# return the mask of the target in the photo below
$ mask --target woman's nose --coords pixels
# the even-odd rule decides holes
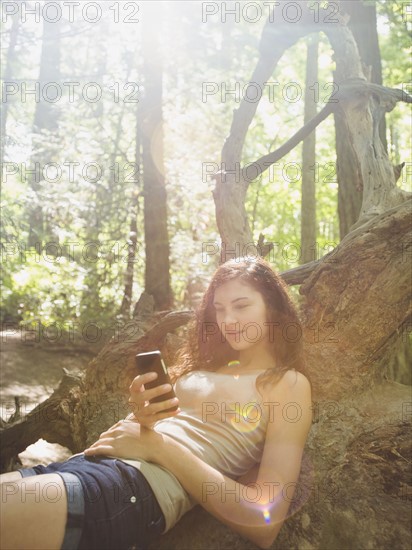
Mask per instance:
[[[236,318],[236,316],[229,312],[225,315],[223,320],[226,327],[227,328],[231,329],[235,329],[238,328],[238,321]]]

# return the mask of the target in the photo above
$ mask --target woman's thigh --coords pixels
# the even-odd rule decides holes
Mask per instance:
[[[16,481],[22,479],[22,476],[20,472],[16,471],[11,471],[13,472],[8,472],[0,475],[0,484],[7,481]]]
[[[63,479],[57,474],[52,473],[11,480],[6,480],[1,483],[0,529],[1,547],[8,550],[23,548],[27,550],[32,549],[57,549],[61,547],[64,538],[67,514],[67,496]]]

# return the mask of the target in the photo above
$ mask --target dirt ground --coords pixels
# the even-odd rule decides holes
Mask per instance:
[[[55,346],[40,344],[27,340],[17,331],[9,331],[0,332],[0,351],[0,415],[4,421],[8,421],[15,410],[15,404],[14,397],[19,395],[21,404],[21,414],[25,415],[40,403],[50,396],[58,385],[63,373],[62,367],[71,372],[77,372],[83,370],[96,352],[92,350],[88,353],[68,349],[60,350]],[[31,445],[23,452],[18,455],[24,467],[29,467],[39,464],[47,464],[51,462],[64,460],[73,454],[69,449],[57,444],[51,444],[41,439]]]

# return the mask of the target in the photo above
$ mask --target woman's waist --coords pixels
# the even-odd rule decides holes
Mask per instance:
[[[206,430],[203,423],[189,424],[182,420],[178,422],[176,416],[168,421],[159,421],[155,426],[155,431],[167,435],[190,450],[194,455],[226,475],[242,475],[255,463],[260,461],[263,449],[264,440],[259,433],[252,434],[238,433],[233,435],[233,429],[226,426],[216,425],[208,425]]]

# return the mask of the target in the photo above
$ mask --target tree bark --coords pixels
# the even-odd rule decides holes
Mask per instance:
[[[340,88],[347,87],[349,91],[353,82],[358,91],[351,95],[341,94],[337,108],[344,120],[347,130],[347,137],[351,144],[353,152],[353,159],[359,171],[363,190],[362,205],[359,219],[351,228],[356,227],[388,209],[401,203],[411,195],[397,187],[394,171],[380,138],[378,129],[380,121],[385,112],[391,111],[399,100],[412,101],[411,97],[405,94],[400,90],[393,90],[373,84],[368,84],[362,70],[359,55],[355,41],[351,32],[347,26],[343,25],[325,31],[334,50],[337,69],[336,73],[343,80],[335,81]]]
[[[361,210],[363,181],[358,159],[352,145],[350,131],[347,125],[347,119],[339,109],[334,113],[335,125],[338,190],[338,206],[340,237],[343,238],[357,221]],[[362,0],[341,3],[342,8],[350,17],[348,25],[355,39],[363,67],[363,73],[371,83],[382,84],[382,69],[376,23],[376,6],[371,4],[365,5]],[[383,115],[379,123],[379,134],[383,147],[387,150],[385,119]],[[340,74],[342,65],[338,65],[334,78],[337,83],[346,79],[345,74]]]
[[[304,139],[302,146],[302,171],[301,212],[301,254],[300,263],[304,264],[315,259],[313,254],[316,250],[316,186],[315,182],[316,142],[316,129]],[[318,49],[319,39],[317,34],[312,36],[307,46],[306,80],[305,84],[304,107],[304,123],[307,124],[317,113],[316,103],[310,89],[318,79]]]
[[[137,218],[139,206],[138,203],[138,197],[139,195],[138,190],[135,190],[131,206],[131,215],[128,245],[127,263],[124,278],[124,288],[123,297],[119,313],[120,317],[126,320],[129,320],[131,311],[134,274],[134,270],[136,261],[137,239],[138,232],[137,223]]]
[[[137,241],[138,230],[137,223],[137,219],[139,212],[140,182],[141,149],[140,112],[138,105],[136,109],[135,154],[135,163],[137,175],[137,181],[135,185],[130,212],[131,217],[130,224],[128,247],[127,265],[124,277],[124,292],[122,302],[120,309],[120,316],[125,319],[130,319],[132,301],[134,274],[134,270],[136,261]]]
[[[376,4],[372,2],[366,2],[362,0],[353,1],[341,3],[341,6],[350,17],[348,25],[354,36],[364,68],[364,71],[369,81],[379,85],[383,85],[382,74],[382,67],[377,26]],[[386,127],[385,117],[382,117],[379,126],[379,135],[385,150],[387,150]]]
[[[167,223],[167,203],[164,172],[163,149],[162,79],[162,63],[159,48],[159,34],[161,30],[161,10],[146,3],[142,6],[145,22],[142,28],[143,36],[144,81],[145,88],[142,109],[142,150],[144,194],[144,221],[146,260],[145,269],[145,290],[154,296],[156,310],[162,310],[169,309],[173,300],[170,282],[169,241]]]
[[[321,355],[325,371],[320,364],[313,374],[314,383],[319,382],[319,392],[337,400],[355,393],[364,391],[374,385],[384,383],[385,371],[374,368],[374,363],[380,359],[392,335],[405,329],[411,312],[410,295],[411,274],[409,270],[410,258],[408,254],[411,208],[411,199],[374,219],[346,236],[337,248],[324,259],[300,288],[300,292],[305,298],[305,324],[308,328],[314,322],[312,341],[307,351],[309,359],[313,364],[313,353],[317,360]],[[320,330],[330,333],[328,339],[322,339]]]

